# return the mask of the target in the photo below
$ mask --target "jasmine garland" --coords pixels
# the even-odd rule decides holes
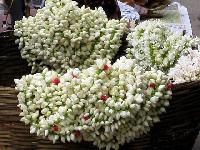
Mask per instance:
[[[64,75],[58,74],[57,72],[44,69],[43,72],[32,75],[23,76],[20,80],[15,80],[16,88],[19,92],[18,96],[19,106],[22,111],[19,116],[22,116],[21,120],[27,124],[30,124],[30,132],[35,133],[39,136],[45,136],[54,141],[61,140],[62,142],[69,141],[78,142],[83,140],[86,141],[91,141],[100,148],[112,149],[118,149],[119,146],[136,138],[149,131],[153,123],[159,121],[158,115],[165,112],[165,107],[169,105],[169,100],[171,97],[171,90],[172,84],[168,81],[168,77],[161,71],[153,70],[144,72],[140,67],[136,65],[136,60],[121,57],[117,62],[111,65],[109,61],[98,59],[94,66],[82,70],[76,69],[68,69]]]
[[[200,51],[198,50],[189,50],[189,54],[185,56],[181,56],[174,68],[171,68],[168,75],[171,79],[172,77],[175,82],[176,83],[180,83],[194,81],[200,80]]]
[[[188,48],[196,47],[199,43],[199,39],[195,38],[191,38],[186,36],[179,35],[172,32],[165,26],[165,24],[160,21],[155,20],[157,21],[145,21],[140,24],[128,35],[127,39],[131,47],[127,49],[127,57],[136,59],[138,64],[142,66],[147,70],[152,67],[156,69],[159,69],[165,72],[168,72],[170,68],[174,66],[177,62],[177,61],[180,57],[181,56],[188,53]]]
[[[68,68],[86,68],[93,64],[95,59],[104,58],[111,59],[115,55],[119,48],[121,43],[121,38],[126,31],[126,22],[122,20],[108,20],[105,13],[102,8],[100,8],[93,10],[84,7],[78,8],[77,3],[71,0],[53,0],[46,2],[46,7],[40,9],[35,17],[24,18],[20,21],[16,22],[15,29],[15,35],[20,38],[15,42],[19,43],[19,47],[21,51],[22,58],[26,59],[28,61],[28,65],[32,67],[32,72],[41,71],[47,67],[55,70],[60,73],[65,73]]]

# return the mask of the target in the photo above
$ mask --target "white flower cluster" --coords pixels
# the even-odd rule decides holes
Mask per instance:
[[[131,47],[127,49],[127,57],[136,59],[138,64],[142,66],[147,70],[151,67],[156,68],[154,69],[159,69],[165,72],[168,72],[170,68],[174,66],[177,61],[183,54],[188,53],[188,48],[190,48],[194,46],[197,46],[198,40],[198,39],[176,34],[172,32],[167,28],[163,22],[155,20],[156,21],[147,21],[143,22],[137,26],[136,27],[128,36],[127,39],[129,42],[130,46]]]
[[[121,43],[121,38],[126,31],[126,22],[123,20],[108,20],[105,13],[102,8],[100,8],[93,10],[89,8],[85,8],[84,6],[80,8],[77,6],[77,2],[70,0],[54,0],[46,2],[46,7],[39,10],[35,17],[24,18],[20,21],[17,21],[15,27],[15,35],[20,37],[17,41],[21,50],[22,57],[28,61],[28,65],[32,67],[32,72],[41,71],[46,67],[57,71],[58,72],[65,72],[69,68],[86,68],[93,64],[94,64],[94,60],[102,58],[112,59],[112,57],[116,54]]]
[[[171,79],[172,77],[175,82],[176,83],[180,83],[193,81],[200,80],[200,51],[198,50],[189,50],[189,54],[185,56],[181,56],[174,68],[171,68],[168,75]]]
[[[100,59],[96,60],[96,64],[89,68],[81,70],[77,69],[70,69],[63,75],[57,73],[46,69],[43,72],[32,75],[23,76],[20,80],[15,80],[16,88],[19,92],[18,96],[19,106],[21,110],[22,121],[31,125],[30,130],[31,133],[37,133],[38,136],[45,136],[54,141],[60,140],[63,142],[68,141],[78,142],[83,140],[86,141],[91,141],[100,148],[112,149],[117,149],[126,142],[130,141],[149,131],[153,123],[159,121],[158,115],[165,111],[165,107],[169,105],[169,100],[171,97],[171,84],[168,80],[168,78],[163,72],[154,70],[144,72],[136,65],[134,60],[121,57],[117,62],[111,65],[109,61],[102,60]]]

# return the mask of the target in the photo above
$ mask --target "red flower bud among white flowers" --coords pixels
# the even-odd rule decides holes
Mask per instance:
[[[172,90],[174,88],[174,84],[173,83],[169,83],[169,85],[168,83],[166,87],[167,89],[168,90]]]
[[[147,86],[154,89],[156,88],[156,84],[155,83],[151,83]]]
[[[106,100],[110,97],[109,96],[105,95],[103,95],[99,98],[103,101],[108,101]]]
[[[108,65],[106,64],[104,65],[102,70],[107,71],[110,69]]]
[[[52,131],[57,132],[61,131],[60,130],[60,126],[56,124],[53,124],[52,129],[51,127]]]
[[[78,130],[74,132],[75,137],[78,138],[81,136],[81,132]]]
[[[60,83],[60,79],[58,78],[54,78],[53,80],[52,78],[52,83],[56,85],[58,85]]]

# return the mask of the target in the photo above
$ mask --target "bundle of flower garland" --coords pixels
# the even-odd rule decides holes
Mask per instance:
[[[38,136],[45,136],[54,141],[59,140],[63,142],[68,141],[79,142],[83,140],[86,141],[91,141],[100,148],[114,149],[118,149],[119,146],[149,131],[153,123],[159,121],[158,115],[165,111],[165,107],[169,105],[169,100],[171,96],[171,88],[172,86],[167,77],[163,72],[154,70],[144,72],[140,67],[138,67],[133,59],[129,59],[122,57],[115,63],[112,66],[109,61],[101,60],[97,60],[94,66],[81,70],[77,69],[70,69],[63,75],[44,69],[43,72],[32,75],[23,76],[20,80],[15,80],[16,88],[19,92],[18,96],[19,102],[19,106],[22,111],[20,115],[25,123],[30,125],[30,133],[37,133]]]
[[[19,42],[19,47],[21,51],[22,58],[26,59],[28,61],[28,65],[32,67],[33,72],[37,71],[41,71],[47,67],[57,71],[58,72],[64,72],[69,68],[86,68],[93,64],[94,64],[94,60],[102,58],[112,59],[112,57],[116,54],[121,43],[121,38],[126,30],[126,22],[122,20],[108,20],[105,13],[102,8],[100,8],[93,10],[89,8],[85,8],[84,6],[80,8],[77,6],[77,2],[70,0],[54,0],[46,2],[46,7],[39,10],[35,17],[24,18],[20,21],[16,22],[15,29],[15,35],[21,38],[16,42]]]
[[[168,75],[169,75],[170,79],[171,77],[175,82],[176,83],[180,83],[194,81],[200,80],[200,51],[198,50],[189,50],[189,54],[185,56],[181,56],[174,68],[171,68]]]
[[[162,71],[166,72],[177,63],[177,61],[180,57],[181,56],[188,53],[188,49],[194,47],[198,46],[198,39],[176,34],[171,31],[167,28],[163,22],[155,20],[156,21],[146,21],[140,24],[128,35],[127,39],[131,47],[127,49],[127,57],[136,59],[138,64],[142,66],[147,70],[151,67],[162,70]]]

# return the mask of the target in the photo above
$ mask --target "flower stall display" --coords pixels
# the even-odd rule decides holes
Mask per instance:
[[[180,83],[195,81],[200,80],[200,51],[198,50],[189,50],[189,54],[185,56],[181,56],[178,61],[174,68],[171,68],[168,74],[170,78],[172,78],[177,84]]]
[[[47,67],[61,73],[65,73],[67,69],[72,68],[86,68],[93,64],[95,59],[106,58],[111,60],[118,50],[121,44],[121,39],[125,32],[127,31],[126,26],[126,22],[122,20],[108,20],[105,13],[102,8],[100,8],[93,10],[89,8],[85,8],[83,5],[80,9],[77,5],[77,2],[70,0],[54,0],[46,2],[46,7],[39,10],[35,17],[24,18],[20,21],[16,22],[15,29],[15,34],[20,39],[15,42],[19,43],[19,47],[21,51],[22,58],[26,59],[29,66],[32,66],[32,72],[41,71]]]
[[[94,65],[86,69],[81,70],[77,68],[68,70],[65,74],[61,75],[54,71],[49,71],[48,69],[44,69],[42,73],[37,73],[33,75],[24,76],[19,80],[15,80],[16,88],[19,92],[18,96],[19,106],[22,111],[19,116],[22,116],[21,120],[27,124],[30,124],[30,133],[37,133],[38,136],[45,136],[54,141],[60,140],[63,142],[68,141],[79,142],[83,140],[86,141],[91,141],[100,148],[111,149],[109,148],[117,149],[126,142],[128,142],[148,132],[153,123],[159,121],[158,115],[165,112],[165,107],[169,105],[169,100],[171,97],[171,84],[167,77],[163,72],[155,70],[145,71],[135,64],[135,60],[122,57],[117,62],[111,65],[109,61],[98,59]]]
[[[77,142],[86,141],[93,142],[99,149],[106,148],[107,150],[114,149],[119,149],[119,146],[134,140],[149,132],[154,123],[159,121],[159,115],[165,112],[171,98],[173,85],[169,79],[173,78],[177,83],[199,79],[199,75],[200,51],[191,49],[198,46],[199,42],[199,38],[193,38],[172,33],[161,21],[146,21],[141,23],[134,29],[131,28],[127,38],[129,46],[126,50],[126,56],[122,56],[115,62],[111,64],[111,61],[118,51],[121,44],[121,38],[127,31],[127,22],[124,20],[109,20],[102,8],[89,9],[84,6],[79,7],[77,2],[70,0],[47,0],[44,8],[40,9],[35,17],[24,18],[20,21],[16,22],[14,34],[19,38],[16,42],[19,46],[22,58],[26,59],[34,74],[26,75],[19,79],[15,79],[16,89],[19,92],[17,96],[19,104],[21,121],[30,126],[30,133],[42,137],[47,138],[55,143],[56,141],[69,142]],[[94,1],[88,1],[89,5]],[[99,4],[104,3],[98,0]]]
[[[187,36],[176,34],[169,30],[165,25],[165,24],[160,21],[156,20],[152,21],[145,21],[140,24],[128,35],[127,39],[129,43],[130,47],[130,48],[127,49],[127,57],[136,59],[138,64],[142,66],[147,70],[152,67],[156,69],[159,69],[167,73],[169,69],[175,65],[180,57],[181,56],[188,53],[188,49],[195,47],[197,47],[199,40],[198,38],[191,38]]]

